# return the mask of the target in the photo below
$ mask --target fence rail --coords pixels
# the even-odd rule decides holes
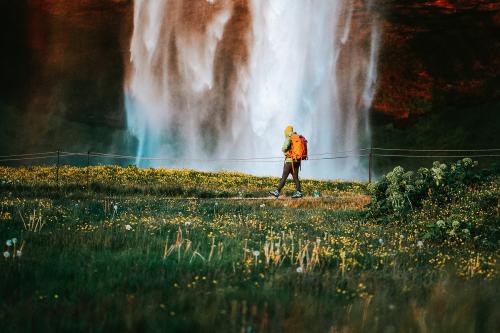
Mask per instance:
[[[373,157],[417,158],[421,159],[426,158],[500,158],[500,148],[476,149],[424,149],[390,148],[370,147],[343,151],[316,153],[309,154],[309,159],[305,162],[311,162],[323,160],[330,160],[368,157],[368,179],[370,183],[372,179]],[[15,162],[45,160],[52,159],[56,160],[56,176],[57,184],[59,181],[59,168],[61,164],[61,159],[71,157],[85,157],[88,168],[91,164],[91,158],[134,161],[132,164],[139,163],[143,161],[157,161],[176,162],[182,164],[193,162],[201,163],[283,163],[283,156],[261,157],[223,158],[204,159],[198,158],[199,159],[180,158],[161,156],[154,156],[150,157],[118,154],[111,153],[89,152],[49,151],[51,152],[44,152],[6,155],[0,156],[0,165],[4,162]],[[87,176],[87,187],[89,184],[89,180]]]

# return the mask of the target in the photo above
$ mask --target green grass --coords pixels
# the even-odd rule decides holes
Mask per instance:
[[[279,178],[273,177],[258,177],[232,172],[202,172],[185,169],[140,169],[134,166],[125,167],[113,166],[102,166],[82,167],[62,166],[58,168],[51,166],[21,167],[17,168],[0,166],[0,189],[28,196],[46,195],[64,197],[75,194],[80,196],[90,193],[113,195],[137,195],[142,194],[181,197],[213,198],[220,197],[268,197],[268,190],[275,189],[279,182]],[[324,196],[332,196],[341,193],[355,194],[364,193],[366,189],[366,184],[358,182],[330,181],[323,181],[304,179],[302,183],[302,191],[309,195],[315,191]],[[283,193],[290,196],[294,189],[290,186],[286,186]]]
[[[441,243],[425,240],[422,246],[417,245],[424,235],[413,225],[382,225],[366,219],[364,185],[327,182],[311,182],[309,190],[322,189],[323,197],[300,200],[261,198],[259,186],[270,186],[275,180],[241,175],[209,174],[215,178],[233,177],[229,185],[223,185],[229,194],[245,191],[246,195],[227,198],[194,196],[188,190],[193,184],[187,181],[174,196],[147,190],[132,192],[133,184],[116,184],[113,191],[106,191],[30,182],[24,177],[26,170],[10,169],[0,175],[0,240],[4,251],[14,252],[4,244],[7,239],[17,238],[16,251],[22,245],[22,256],[0,260],[0,321],[3,332],[44,331],[113,331],[243,332],[408,331],[434,331],[487,332],[498,331],[500,317],[498,263],[498,249],[477,248],[467,243]],[[204,178],[206,173],[185,175],[187,171],[172,171],[175,179]],[[45,222],[41,230],[33,231],[33,224]],[[32,177],[42,170],[31,169]],[[162,182],[157,176],[150,183]],[[220,191],[216,183],[213,191]]]

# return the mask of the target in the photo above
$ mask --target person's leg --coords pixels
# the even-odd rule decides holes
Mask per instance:
[[[277,189],[279,193],[282,189],[284,187],[289,174],[291,173],[292,169],[292,163],[286,162],[285,163],[283,169],[282,177],[279,184]]]
[[[299,171],[301,163],[300,161],[296,161],[298,162],[294,162],[293,170],[293,174],[292,174],[296,189],[296,191],[301,192],[301,186],[299,178]]]

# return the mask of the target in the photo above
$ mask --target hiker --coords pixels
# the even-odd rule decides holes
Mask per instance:
[[[301,164],[301,160],[307,159],[307,140],[302,136],[293,131],[293,126],[289,125],[284,129],[285,141],[282,147],[282,150],[285,155],[285,164],[284,162],[282,177],[277,189],[268,193],[278,198],[283,187],[284,187],[289,174],[292,174],[296,190],[292,197],[293,198],[299,198],[303,197],[301,190],[301,186],[299,178],[299,171]]]

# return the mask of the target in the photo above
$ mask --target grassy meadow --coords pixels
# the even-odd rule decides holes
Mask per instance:
[[[498,176],[490,176],[460,190],[461,195],[437,205],[430,195],[418,208],[413,199],[410,211],[403,216],[386,211],[381,214],[370,214],[369,204],[375,199],[373,187],[363,183],[303,180],[306,197],[300,200],[268,198],[267,192],[277,184],[278,178],[255,177],[234,173],[205,173],[187,170],[161,170],[97,166],[88,168],[62,167],[57,176],[54,167],[9,168],[0,166],[0,238],[3,255],[0,259],[0,322],[2,332],[47,331],[137,332],[150,331],[175,332],[490,332],[500,331],[500,292],[498,230],[500,184]],[[283,193],[290,195],[293,189],[291,180]]]

